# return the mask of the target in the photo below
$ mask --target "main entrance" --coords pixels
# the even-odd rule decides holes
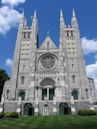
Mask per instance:
[[[53,99],[55,95],[55,81],[53,79],[49,78],[46,78],[42,80],[40,84],[42,88],[42,100],[46,100],[44,99],[47,98],[47,100],[53,100]]]
[[[70,114],[71,113],[71,109],[68,105],[67,103],[61,103],[59,106],[59,115],[63,115]]]
[[[24,106],[24,113],[22,114],[30,116],[34,115],[34,108],[31,103],[26,103]]]

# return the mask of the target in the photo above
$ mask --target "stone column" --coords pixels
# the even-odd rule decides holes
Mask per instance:
[[[57,115],[57,111],[56,102],[56,97],[53,97],[53,115]]]
[[[21,115],[21,97],[19,97],[17,108],[16,112],[20,115]]]
[[[48,98],[46,96],[44,99],[44,103],[43,112],[43,116],[48,116],[49,115],[48,102]]]
[[[49,101],[49,88],[47,88],[47,98]]]
[[[38,96],[35,101],[35,111],[34,109],[35,116],[38,116],[39,114],[39,103]]]
[[[71,97],[71,112],[74,116],[76,114],[76,110],[74,104],[74,99],[72,95]]]

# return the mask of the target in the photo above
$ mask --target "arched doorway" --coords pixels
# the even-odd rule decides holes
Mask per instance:
[[[67,103],[61,103],[59,106],[59,115],[66,115],[71,113],[71,109],[68,105]]]
[[[51,99],[52,101],[55,95],[55,81],[53,79],[49,78],[45,78],[41,81],[40,85],[42,90],[42,100],[46,100],[44,99],[46,98],[51,101]]]
[[[31,103],[26,103],[24,106],[24,113],[22,114],[30,116],[34,115],[34,108]]]

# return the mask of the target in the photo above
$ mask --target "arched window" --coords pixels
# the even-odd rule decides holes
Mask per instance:
[[[21,100],[25,100],[25,92],[26,91],[20,90],[18,94],[18,97],[21,97]]]
[[[71,36],[73,39],[73,31],[71,31]]]
[[[25,78],[23,75],[21,78],[21,84],[24,84]]]
[[[9,92],[11,91],[7,90],[7,100],[9,97]]]
[[[67,36],[69,39],[69,31],[67,31]]]
[[[86,93],[86,97],[89,98],[89,90],[87,89],[85,89]]]
[[[74,84],[76,81],[76,76],[74,75],[72,75],[72,83]]]
[[[25,69],[25,65],[23,65],[23,72]]]
[[[74,89],[71,94],[72,95],[74,100],[78,100],[78,94],[79,94],[78,90]]]

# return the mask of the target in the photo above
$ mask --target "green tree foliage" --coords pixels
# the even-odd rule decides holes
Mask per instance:
[[[1,97],[3,89],[3,88],[5,81],[9,80],[10,78],[8,74],[7,74],[5,70],[1,69],[0,70],[0,100],[1,102]]]

